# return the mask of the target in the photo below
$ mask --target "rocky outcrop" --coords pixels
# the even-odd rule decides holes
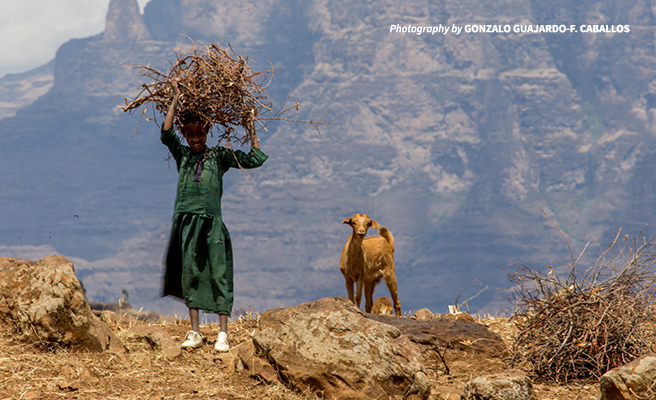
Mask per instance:
[[[379,322],[394,326],[411,340],[417,343],[430,346],[437,344],[451,348],[466,351],[472,351],[486,356],[497,357],[503,356],[506,351],[506,346],[499,335],[489,330],[486,326],[473,322],[441,317],[428,320],[422,320],[367,314],[368,317]]]
[[[601,395],[601,400],[629,400],[647,398],[654,398],[655,393],[654,386],[656,379],[656,353],[649,353],[623,366],[612,369],[602,376],[599,381],[599,387]]]
[[[250,376],[269,384],[279,380],[279,375],[275,368],[263,357],[259,357],[255,348],[253,341],[247,341],[231,349],[230,353],[236,353],[241,363],[242,369],[246,371]]]
[[[105,30],[103,35],[104,41],[118,42],[147,40],[151,38],[148,30],[139,11],[139,5],[137,0],[111,0],[106,18]]]
[[[109,96],[117,96],[111,101],[121,100],[127,96],[133,96],[135,89],[142,83],[133,68],[134,64],[147,65],[161,69],[168,67],[165,60],[173,56],[173,43],[153,41],[141,14],[136,0],[111,0],[106,18],[106,25],[104,33],[84,39],[73,39],[63,44],[57,51],[54,68],[55,82],[51,96],[56,96],[60,109],[80,109],[88,106],[89,102],[79,99],[89,96],[94,98],[93,102],[100,104]],[[104,122],[108,121],[119,115],[119,110],[105,110]]]
[[[520,371],[512,371],[506,373],[492,374],[476,377],[466,384],[461,395],[461,400],[538,400],[531,383],[526,374]]]
[[[413,393],[411,398],[424,398],[430,394],[430,385],[424,370],[421,349],[393,326],[376,322],[367,318],[348,298],[326,298],[292,307],[267,311],[260,317],[260,330],[254,334],[253,341],[257,350],[271,361],[283,380],[299,390],[311,389],[329,399],[367,399],[401,395]]]
[[[118,352],[123,351],[123,345],[107,326],[94,315],[86,302],[82,288],[75,274],[73,263],[61,256],[53,256],[44,258],[37,262],[12,258],[0,257],[0,321],[22,334],[23,338],[42,347],[60,346],[75,352],[100,352],[108,350]]]

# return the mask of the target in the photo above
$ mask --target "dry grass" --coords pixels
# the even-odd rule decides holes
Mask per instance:
[[[266,385],[226,366],[209,345],[190,351],[183,351],[183,356],[173,361],[168,361],[160,350],[155,349],[132,334],[129,327],[143,323],[134,319],[124,318],[118,322],[108,324],[128,348],[126,355],[108,354],[75,354],[63,350],[43,353],[30,344],[18,342],[6,332],[0,333],[0,399],[60,399],[64,398],[93,399],[284,399],[311,400],[312,396],[293,392],[281,384]],[[238,321],[230,323],[231,341],[235,345],[250,339],[249,331],[253,324]],[[176,324],[156,325],[168,332],[179,343],[189,328],[187,320]],[[204,337],[213,339],[218,333],[218,324],[205,324],[201,329]]]

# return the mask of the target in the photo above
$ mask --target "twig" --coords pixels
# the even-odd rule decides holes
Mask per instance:
[[[573,253],[569,243],[564,233],[563,232],[553,220],[548,216],[544,210],[540,209],[542,212],[556,228],[558,230],[565,241],[569,250],[572,261],[572,265],[570,267],[574,269],[575,265]]]
[[[432,339],[431,344],[432,346],[424,350],[423,352],[429,351],[433,351],[436,355],[436,365],[434,369],[436,372],[436,376],[439,369],[437,365],[438,359],[444,365],[445,375],[450,375],[450,370],[448,366],[446,361],[445,356],[447,350],[447,346],[442,346],[437,339]],[[441,349],[444,351],[440,352],[440,350]]]

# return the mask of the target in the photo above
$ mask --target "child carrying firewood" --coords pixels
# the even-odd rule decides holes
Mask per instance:
[[[219,313],[220,332],[214,346],[215,350],[224,352],[229,350],[227,327],[233,304],[233,262],[231,240],[221,215],[222,176],[230,168],[256,168],[261,166],[268,157],[261,151],[252,121],[243,125],[250,137],[251,148],[249,153],[217,146],[209,149],[205,142],[212,126],[191,110],[177,115],[177,108],[181,93],[176,80],[171,82],[173,97],[161,133],[161,142],[167,146],[176,162],[179,174],[171,234],[167,253],[163,292],[164,296],[170,295],[184,300],[189,310],[191,328],[182,344],[183,348],[196,348],[204,343],[199,327],[199,308],[208,313]],[[173,129],[175,117],[188,146],[183,145]]]

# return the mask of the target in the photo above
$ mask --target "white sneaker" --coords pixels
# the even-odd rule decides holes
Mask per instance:
[[[192,330],[192,331],[187,332],[184,342],[181,345],[182,348],[195,348],[200,347],[203,343],[203,338],[202,334],[199,333]]]
[[[214,349],[217,351],[221,352],[225,352],[229,351],[228,334],[225,332],[220,332],[218,335],[217,341],[215,342]]]

